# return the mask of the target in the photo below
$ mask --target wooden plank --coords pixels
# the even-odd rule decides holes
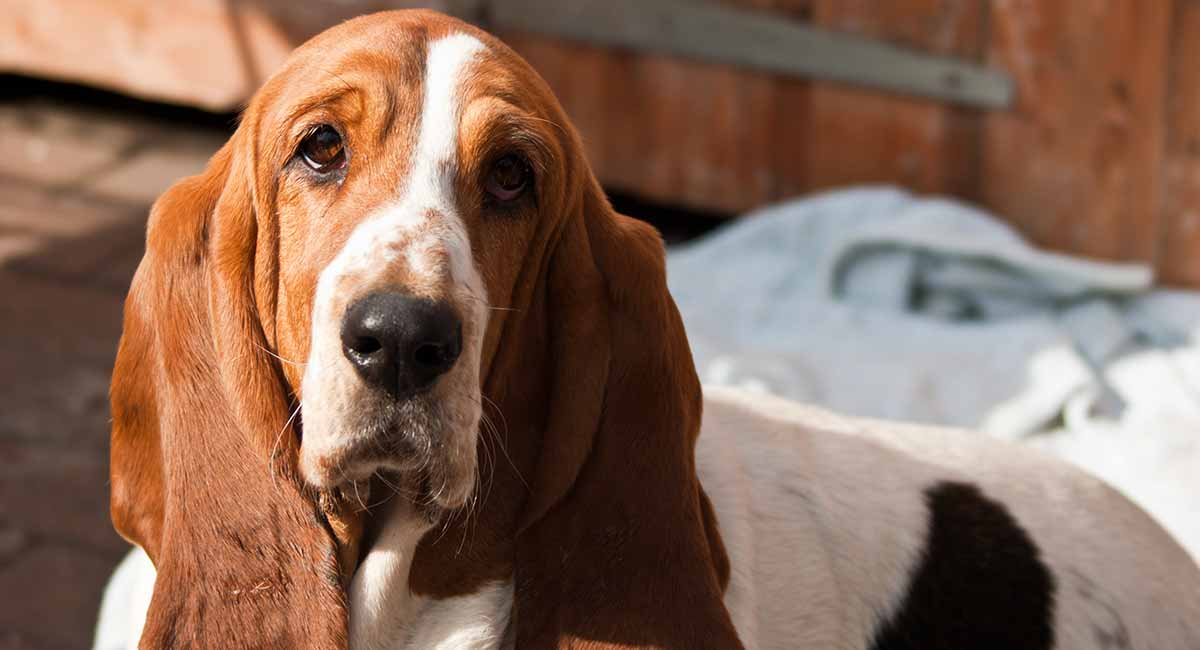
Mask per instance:
[[[800,125],[779,125],[783,135],[776,140],[773,159],[778,182],[776,193],[781,196],[859,183],[896,183],[920,192],[940,192],[974,199],[977,192],[979,145],[979,113],[926,100],[868,91],[843,85],[782,82],[777,87],[777,114],[802,116]],[[971,60],[981,59],[986,14],[982,0],[908,0],[892,2],[873,0],[816,0],[797,4],[800,15],[827,29],[852,32],[915,49]]]
[[[989,61],[1010,71],[1017,82],[1017,107],[1011,112],[989,114],[985,123],[982,171],[984,202],[1039,244],[1064,251],[1110,259],[1148,261],[1154,259],[1162,203],[1161,172],[1163,158],[1164,106],[1171,1],[1120,0],[1065,2],[998,0],[991,3]]]
[[[1157,268],[1160,280],[1165,283],[1200,287],[1200,76],[1195,65],[1200,59],[1200,0],[1177,0],[1172,21],[1172,41],[1167,123],[1165,174],[1166,185],[1161,245]]]
[[[498,34],[537,69],[552,87],[582,135],[594,169],[607,186],[654,200],[731,214],[770,200],[774,182],[769,172],[773,117],[773,79],[765,74],[745,71],[734,67],[572,43],[518,31],[500,30]],[[773,0],[749,0],[740,4],[765,7]]]
[[[973,195],[978,155],[977,113],[928,101],[831,85],[785,80],[733,68],[563,43],[544,37],[508,31],[501,34],[545,76],[584,136],[592,163],[605,184],[653,199],[728,212],[743,211],[769,201],[816,189],[861,182],[897,182],[921,191]],[[742,0],[738,6],[771,11],[782,21],[816,21],[824,27],[893,40],[900,45],[948,55],[981,58],[982,0],[907,0],[887,3],[835,0]]]
[[[866,88],[907,94],[974,106],[994,108],[1008,106],[1012,95],[1011,81],[1003,72],[974,65],[952,57],[942,57],[844,33],[838,33],[784,20],[766,13],[684,0],[575,0],[567,4],[558,0],[498,0],[492,4],[489,17],[494,27],[515,29],[603,46],[627,48],[640,53],[664,54],[794,77],[836,81]]]

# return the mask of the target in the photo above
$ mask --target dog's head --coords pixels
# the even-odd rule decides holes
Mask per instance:
[[[113,388],[113,512],[119,529],[148,550],[160,570],[149,631],[159,640],[247,628],[290,643],[318,644],[320,635],[262,623],[285,608],[312,613],[305,622],[333,639],[344,626],[344,600],[329,588],[344,583],[359,556],[361,490],[376,475],[435,522],[475,504],[477,527],[455,538],[453,552],[437,538],[421,542],[410,588],[446,596],[478,586],[460,567],[474,563],[476,576],[516,576],[521,642],[533,646],[570,637],[637,643],[733,638],[720,596],[727,565],[691,456],[700,416],[699,388],[679,317],[666,290],[661,240],[651,227],[613,212],[584,160],[579,139],[541,77],[501,42],[467,25],[430,12],[392,12],[349,21],[311,40],[254,96],[235,135],[201,176],[181,182],[155,204],[146,255],[131,290]],[[248,570],[271,587],[268,597],[251,589],[241,610],[218,606]],[[481,459],[490,459],[488,491],[479,490]],[[200,575],[205,588],[184,591]]]
[[[551,97],[516,57],[481,34],[418,15],[399,30],[395,23],[331,31],[302,48],[286,74],[265,90],[279,89],[268,118],[259,125],[259,133],[287,134],[288,140],[263,144],[279,153],[276,212],[279,223],[279,355],[298,362],[286,371],[299,396],[303,426],[301,469],[309,483],[325,488],[364,479],[386,468],[430,508],[455,509],[467,502],[475,487],[477,434],[484,399],[481,388],[486,338],[495,337],[535,233],[563,210],[564,133],[553,126],[562,120]],[[287,82],[297,74],[320,81],[302,87]]]

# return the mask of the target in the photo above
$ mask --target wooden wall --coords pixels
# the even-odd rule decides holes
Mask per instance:
[[[728,67],[559,42],[518,32],[501,34],[547,77],[583,134],[599,175],[610,185],[654,200],[736,212],[779,198],[855,183],[894,182],[924,193],[946,193],[984,204],[1042,246],[1102,258],[1153,263],[1165,284],[1200,285],[1200,0],[738,0],[735,4],[794,20],[1003,67],[1017,82],[1017,101],[1010,111],[985,112],[827,83],[785,79]]]

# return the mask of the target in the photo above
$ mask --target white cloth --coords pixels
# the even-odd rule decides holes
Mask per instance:
[[[1003,224],[980,210],[951,200],[919,198],[897,189],[865,187],[829,193],[761,209],[701,240],[673,248],[668,257],[669,282],[688,329],[701,378],[709,384],[736,385],[822,405],[851,414],[968,427],[1043,447],[1108,480],[1145,508],[1200,558],[1200,293],[1153,290],[1151,270],[1139,265],[1101,263],[1036,250]]]

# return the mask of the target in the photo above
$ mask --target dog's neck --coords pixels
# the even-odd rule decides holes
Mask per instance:
[[[488,583],[473,593],[442,599],[436,599],[414,594],[410,588],[409,577],[418,543],[432,525],[404,499],[395,498],[381,517],[378,535],[356,571],[350,587],[350,649],[355,650],[418,648],[494,649],[503,646],[512,608],[512,581]]]

